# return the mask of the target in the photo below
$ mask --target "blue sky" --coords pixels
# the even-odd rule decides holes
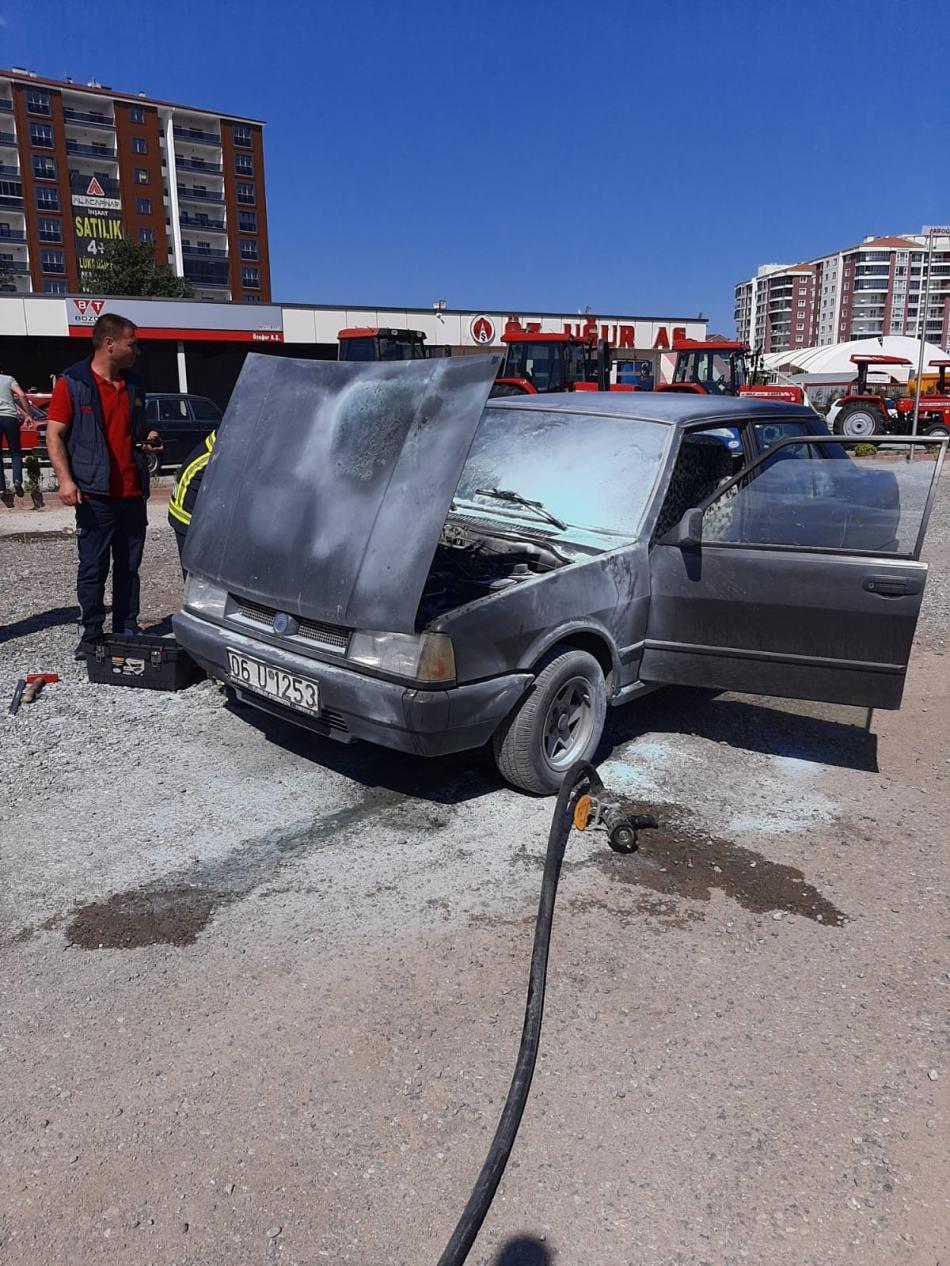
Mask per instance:
[[[732,287],[763,261],[792,262],[878,234],[950,221],[950,4],[928,2],[745,3],[738,0],[570,4],[557,1],[455,6],[422,1],[324,3],[115,3],[0,0],[0,66],[22,65],[53,78],[96,79],[115,88],[263,119],[274,298],[299,302],[426,306],[443,297],[451,307],[554,310],[711,317],[711,330],[732,331]]]

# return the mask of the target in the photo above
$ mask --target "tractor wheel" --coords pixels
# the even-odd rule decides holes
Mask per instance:
[[[946,438],[950,437],[950,427],[942,423],[926,423],[922,429],[922,433],[927,437],[942,438]]]
[[[879,411],[872,405],[861,403],[856,403],[842,407],[834,421],[834,433],[852,439],[867,439],[883,432],[883,426]]]
[[[557,792],[566,773],[578,760],[592,758],[602,735],[606,712],[606,688],[604,674],[596,659],[585,651],[565,648],[551,653],[541,664],[535,682],[493,737],[492,746],[496,765],[506,781],[526,791],[541,795],[550,795]]]

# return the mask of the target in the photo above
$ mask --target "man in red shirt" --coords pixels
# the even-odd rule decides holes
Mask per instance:
[[[115,633],[136,633],[139,610],[139,570],[145,542],[149,486],[146,453],[161,450],[161,439],[145,422],[145,393],[141,380],[128,372],[139,354],[135,325],[127,319],[109,312],[98,317],[92,332],[93,356],[66,370],[56,383],[48,411],[47,447],[59,484],[62,503],[75,507],[79,562],[77,588],[83,632],[75,653],[78,660],[93,654],[103,633],[105,585],[112,562],[112,622]]]

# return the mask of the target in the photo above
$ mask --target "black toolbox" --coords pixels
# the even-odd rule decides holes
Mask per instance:
[[[146,634],[126,635],[105,635],[96,645],[95,655],[87,658],[88,680],[95,683],[132,686],[149,689],[176,691],[186,687],[205,675],[188,653],[171,637],[151,636]]]

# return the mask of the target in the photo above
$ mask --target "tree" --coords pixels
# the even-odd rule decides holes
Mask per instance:
[[[95,270],[95,292],[105,296],[132,296],[186,298],[193,297],[193,288],[186,278],[176,276],[168,266],[156,262],[151,244],[120,238],[107,244],[100,258],[101,266]]]

